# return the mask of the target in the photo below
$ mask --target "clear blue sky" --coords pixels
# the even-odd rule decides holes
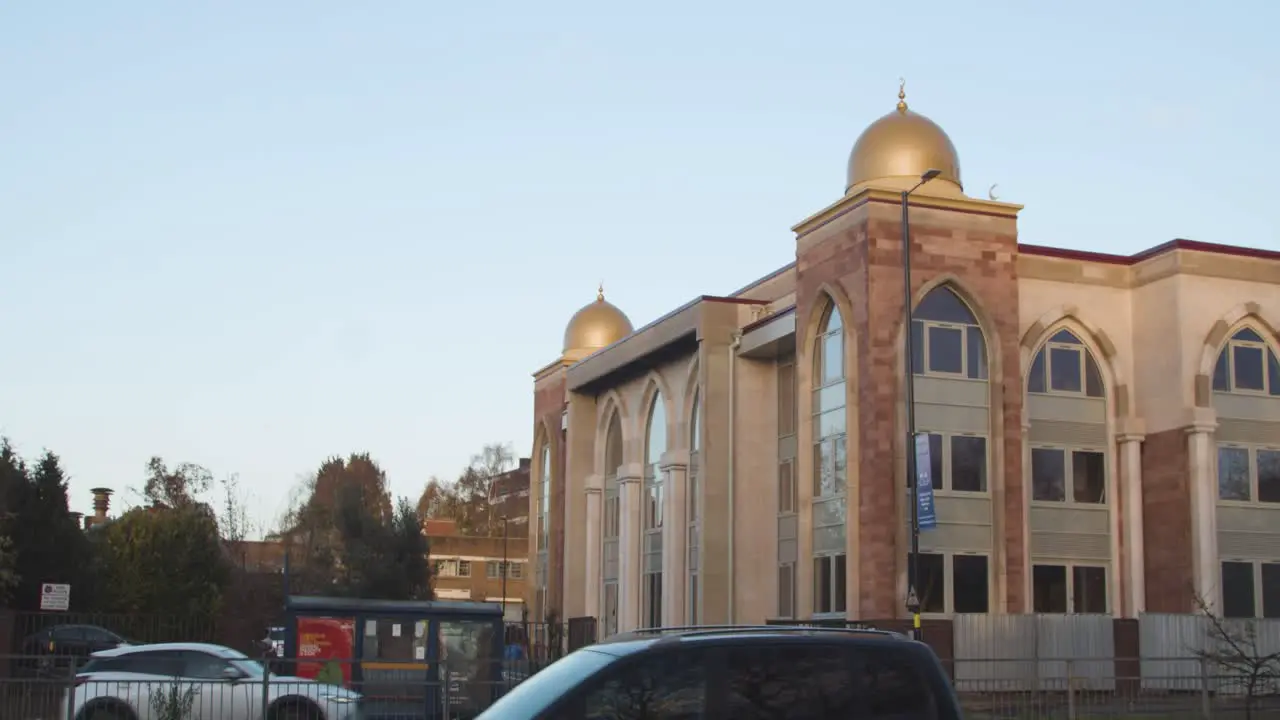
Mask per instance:
[[[219,476],[237,472],[253,494],[258,517],[274,519],[296,478],[331,454],[367,449],[386,466],[395,492],[415,496],[431,474],[451,478],[486,441],[510,441],[522,455],[532,449],[531,372],[558,357],[564,323],[604,279],[607,293],[639,327],[698,294],[725,294],[794,258],[790,225],[839,197],[848,150],[863,127],[894,106],[898,77],[906,77],[909,103],[947,129],[960,151],[967,190],[1027,205],[1019,225],[1023,242],[1128,253],[1178,237],[1277,248],[1280,229],[1274,196],[1280,164],[1280,52],[1273,41],[1280,10],[1275,3],[1089,2],[729,3],[472,2],[42,2],[5,2],[0,22],[0,427],[28,455],[53,448],[73,475],[73,505],[88,510],[88,487],[138,487],[149,455],[203,464]]]

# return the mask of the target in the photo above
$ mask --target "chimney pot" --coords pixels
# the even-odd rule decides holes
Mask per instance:
[[[94,499],[93,504],[95,521],[102,521],[106,519],[110,505],[110,497],[114,491],[108,488],[101,487],[90,489]]]

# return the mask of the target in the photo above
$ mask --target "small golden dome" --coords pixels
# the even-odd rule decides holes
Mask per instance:
[[[564,358],[575,362],[633,333],[633,326],[625,314],[615,306],[604,299],[602,285],[598,291],[596,300],[577,311],[570,320],[565,330],[563,351]]]
[[[929,169],[940,170],[940,175],[919,189],[921,194],[940,196],[963,196],[958,153],[945,131],[930,119],[908,109],[904,90],[900,87],[898,108],[871,124],[858,138],[849,157],[846,194],[871,186],[893,190],[909,190],[919,182],[921,176]]]

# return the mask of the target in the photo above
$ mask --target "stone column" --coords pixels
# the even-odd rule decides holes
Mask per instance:
[[[620,467],[618,481],[620,503],[619,554],[619,611],[618,632],[625,632],[637,629],[640,625],[641,609],[641,564],[643,507],[642,502],[643,464],[630,462]]]
[[[686,509],[688,467],[689,453],[683,450],[665,452],[660,461],[660,470],[664,473],[665,483],[662,559],[663,585],[662,602],[662,624],[667,627],[686,625],[687,605],[686,586],[687,578],[686,563],[687,529],[688,523]]]
[[[1125,581],[1124,587],[1123,612],[1125,616],[1135,618],[1145,610],[1145,561],[1141,445],[1145,437],[1141,421],[1136,419],[1125,419],[1117,436],[1119,455],[1120,480],[1122,484],[1121,501],[1123,520],[1123,551],[1122,564]]]
[[[585,489],[586,509],[586,520],[584,556],[585,562],[584,583],[585,615],[589,617],[601,618],[603,610],[601,596],[602,581],[603,519],[603,501],[602,478],[598,474],[587,477],[587,485]]]
[[[1219,559],[1217,543],[1216,511],[1218,498],[1215,437],[1217,425],[1215,414],[1211,408],[1194,408],[1191,422],[1185,426],[1188,442],[1189,486],[1191,511],[1192,575],[1195,592],[1215,613],[1219,608]]]
[[[587,547],[583,534],[587,524],[587,496],[584,491],[589,476],[595,472],[596,401],[593,397],[570,393],[566,421],[564,487],[565,506],[563,544],[560,552],[563,559],[562,619],[587,615],[585,591],[587,583],[585,551]],[[537,523],[530,522],[530,533]]]

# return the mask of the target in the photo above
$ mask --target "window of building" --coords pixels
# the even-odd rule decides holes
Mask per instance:
[[[795,619],[795,600],[796,588],[795,565],[790,563],[779,564],[778,573],[778,617],[782,619]]]
[[[690,460],[687,475],[686,500],[687,529],[686,548],[687,552],[686,611],[686,622],[690,625],[697,625],[700,621],[700,587],[699,576],[701,501],[701,414],[700,391],[695,389],[690,424]]]
[[[619,417],[616,409],[610,416],[606,437],[602,511],[603,515],[602,530],[603,541],[601,570],[602,590],[602,638],[618,633],[618,608],[619,548],[620,524],[620,499],[617,472],[622,463],[622,437]]]
[[[814,582],[815,614],[845,613],[846,609],[847,582],[846,555],[842,553],[815,557],[814,562]]]
[[[1221,444],[1218,448],[1218,461],[1217,465],[1219,496],[1221,500],[1270,503],[1280,503],[1280,447],[1269,448],[1235,444]]]
[[[1213,390],[1220,392],[1259,394],[1280,396],[1280,363],[1275,352],[1257,331],[1247,327],[1236,331],[1220,352],[1213,373]]]
[[[1052,614],[1104,614],[1108,612],[1107,572],[1105,567],[1081,564],[1034,564],[1033,569],[1033,600],[1034,612]]]
[[[1028,392],[1033,393],[1061,394],[1100,398],[1104,396],[1103,384],[1099,368],[1093,356],[1075,334],[1066,329],[1056,332],[1034,357],[1028,377]]]
[[[776,379],[777,385],[778,435],[777,514],[780,518],[790,518],[798,512],[798,491],[796,475],[797,385],[794,354],[788,353],[778,359]],[[779,618],[796,618],[796,570],[794,548],[797,541],[793,536],[783,537],[780,533],[776,543],[778,565],[777,614]]]
[[[1097,450],[1073,449],[1054,447],[1032,447],[1031,454],[1032,500],[1040,502],[1058,502],[1074,504],[1097,505],[1106,503],[1106,454]],[[1066,485],[1069,477],[1071,486]]]
[[[538,545],[536,586],[538,598],[545,598],[549,581],[547,570],[549,566],[548,550],[549,546],[549,500],[551,485],[551,457],[549,441],[544,440],[541,453],[538,485],[537,540]],[[547,609],[542,601],[534,611],[545,620]]]
[[[667,448],[666,415],[664,401],[661,392],[655,391],[648,415],[646,429],[646,461],[643,494],[642,580],[642,627],[662,627],[662,552],[665,479],[665,472],[661,467],[661,459]]]
[[[929,432],[931,478],[935,489],[963,492],[987,492],[987,441],[985,437],[976,435]]]
[[[549,504],[551,467],[550,458],[550,444],[544,443],[541,452],[541,457],[538,490],[537,533],[538,551],[545,551],[549,543]]]
[[[921,614],[980,613],[988,613],[990,606],[990,583],[989,560],[986,555],[953,553],[921,553],[919,557],[917,594]]]
[[[509,562],[507,566],[507,576],[511,579],[522,579],[524,572],[523,567],[523,563],[515,562]],[[543,588],[545,591],[545,584]]]
[[[814,357],[816,383],[813,393],[813,489],[812,518],[814,569],[814,613],[844,613],[846,609],[845,561],[847,524],[846,509],[846,419],[843,322],[838,309],[832,303],[820,324]]]
[[[778,467],[778,514],[791,514],[795,512],[797,504],[797,489],[794,476],[794,460],[787,460],[780,463]]]
[[[975,316],[968,306],[948,287],[937,287],[925,296],[914,311],[912,327],[913,336],[912,363],[913,372],[917,374],[935,375],[986,380],[988,376],[988,365],[984,338]]]
[[[1242,560],[1233,560],[1221,562],[1221,573],[1222,615],[1228,618],[1280,618],[1280,562],[1273,562]]]

